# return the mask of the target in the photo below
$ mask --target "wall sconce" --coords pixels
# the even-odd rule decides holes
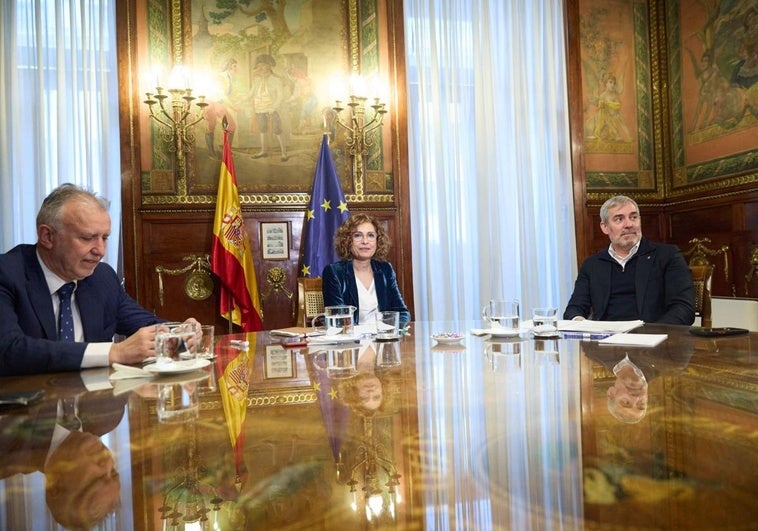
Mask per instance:
[[[343,119],[342,113],[346,108],[341,100],[336,100],[333,110],[336,114],[335,123],[347,131],[346,145],[350,154],[353,158],[353,166],[354,174],[359,177],[359,182],[364,182],[364,156],[368,154],[368,149],[373,143],[370,133],[381,127],[384,119],[384,115],[388,112],[380,97],[371,98],[374,103],[368,106],[369,97],[356,94],[365,84],[360,78],[354,77],[351,81],[351,94],[347,103],[348,111]],[[368,108],[373,110],[371,116],[367,115]]]
[[[352,496],[351,506],[354,511],[358,512],[358,490],[359,482],[357,477],[361,478],[365,515],[368,522],[375,522],[388,518],[393,523],[396,518],[396,508],[398,501],[397,487],[401,476],[391,459],[383,455],[387,449],[376,442],[373,431],[373,417],[363,417],[364,437],[363,443],[358,448],[359,459],[350,469],[350,478],[347,482]],[[341,467],[338,462],[338,474]],[[381,482],[386,489],[382,488]]]
[[[189,85],[189,71],[180,65],[173,70],[168,82],[168,88],[162,86],[160,80],[156,78],[156,86],[153,92],[147,91],[144,103],[148,105],[150,116],[153,120],[163,126],[161,136],[169,146],[169,151],[175,153],[177,164],[177,168],[180,178],[184,178],[186,174],[186,160],[185,156],[191,149],[195,142],[193,126],[203,119],[203,109],[208,106],[204,95],[193,96],[192,89]],[[193,111],[193,103],[197,106],[197,110]],[[178,88],[183,84],[185,88]]]

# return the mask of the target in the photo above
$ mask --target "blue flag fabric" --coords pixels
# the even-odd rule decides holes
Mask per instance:
[[[310,201],[305,214],[303,233],[302,257],[301,261],[300,276],[305,277],[320,277],[325,266],[339,260],[334,247],[334,237],[337,230],[350,216],[328,143],[328,136],[324,133],[316,167]]]

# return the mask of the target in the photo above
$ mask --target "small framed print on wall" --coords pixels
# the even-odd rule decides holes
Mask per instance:
[[[263,260],[289,260],[289,222],[260,222],[261,234],[260,242],[262,253]]]

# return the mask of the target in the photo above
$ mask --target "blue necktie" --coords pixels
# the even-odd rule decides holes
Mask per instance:
[[[75,287],[75,282],[69,282],[61,287],[57,292],[60,300],[59,311],[59,341],[75,342],[73,317],[71,305],[71,296]]]

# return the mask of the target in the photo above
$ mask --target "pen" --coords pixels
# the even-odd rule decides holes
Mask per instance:
[[[362,344],[360,340],[353,341],[329,342],[314,341],[308,342],[308,345],[313,347],[332,346],[358,345]]]
[[[614,334],[607,333],[589,333],[567,332],[562,332],[560,336],[564,339],[582,339],[597,340],[604,339]]]

